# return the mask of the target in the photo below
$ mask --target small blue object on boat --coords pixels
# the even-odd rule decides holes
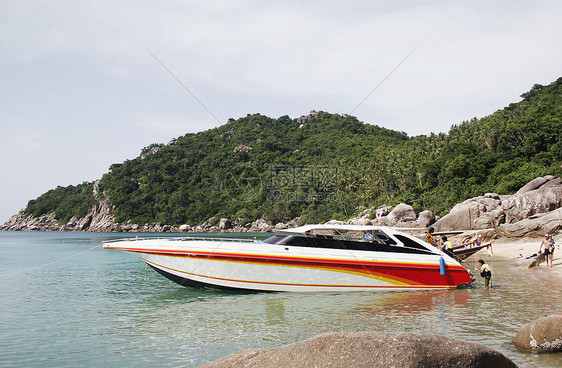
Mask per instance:
[[[445,262],[443,257],[440,257],[439,263],[440,267],[440,275],[445,275],[446,271],[445,273]]]

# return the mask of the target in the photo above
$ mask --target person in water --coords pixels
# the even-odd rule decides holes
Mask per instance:
[[[553,267],[553,264],[555,245],[552,235],[546,234],[545,233],[545,238],[541,243],[539,251],[539,255],[542,251],[542,250],[544,246],[544,254],[547,265],[548,266],[550,262],[550,267]]]
[[[481,264],[480,270],[480,274],[485,280],[485,287],[488,288],[489,286],[492,274],[489,265],[484,262],[485,261],[481,259],[477,261]]]

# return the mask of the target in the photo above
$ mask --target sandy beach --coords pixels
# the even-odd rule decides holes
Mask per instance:
[[[541,242],[544,238],[524,238],[515,240],[507,238],[502,238],[493,242],[492,251],[494,255],[490,255],[490,251],[483,250],[468,258],[473,262],[478,259],[482,259],[493,265],[494,261],[505,261],[512,264],[516,268],[520,269],[523,275],[536,272],[550,272],[558,278],[562,279],[562,249],[557,248],[562,242],[562,235],[559,234],[553,237],[557,247],[554,253],[553,267],[547,266],[545,262],[529,269],[529,266],[535,258],[527,259],[525,258],[537,252],[538,252]]]

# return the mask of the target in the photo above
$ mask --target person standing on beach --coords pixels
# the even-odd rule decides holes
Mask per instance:
[[[481,266],[480,270],[480,274],[485,280],[485,287],[488,288],[489,286],[492,274],[489,265],[484,262],[485,261],[481,259],[477,262],[479,262]]]
[[[544,254],[547,265],[548,266],[550,261],[550,267],[553,267],[553,264],[555,245],[552,235],[546,234],[545,233],[545,238],[541,243],[539,251],[539,255],[540,254],[544,246]]]

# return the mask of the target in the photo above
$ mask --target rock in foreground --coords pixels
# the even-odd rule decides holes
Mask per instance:
[[[465,368],[476,367],[517,367],[512,361],[499,352],[478,344],[431,334],[382,333],[378,332],[339,332],[335,333],[325,333],[309,339],[272,349],[255,349],[245,350],[204,365],[200,368],[253,367],[265,368],[292,367],[385,367],[407,368],[412,367],[461,367]]]
[[[547,352],[562,352],[562,316],[551,315],[550,316],[537,319],[523,326],[513,339],[513,344],[521,349],[528,350],[538,353]]]

